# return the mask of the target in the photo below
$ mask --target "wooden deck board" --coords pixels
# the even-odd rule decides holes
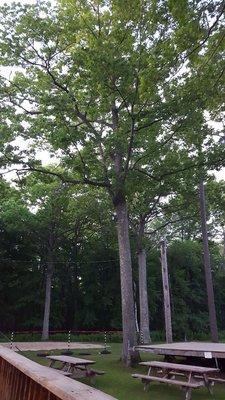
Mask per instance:
[[[24,394],[26,389],[24,385],[28,385],[29,382],[36,386],[31,388],[31,394],[25,398],[28,400],[34,399],[46,399],[48,398],[60,400],[115,400],[115,398],[83,383],[71,379],[62,375],[55,370],[36,363],[12,351],[0,346],[0,364],[2,368],[0,368],[0,386],[1,400],[15,398],[19,400],[25,399]],[[11,389],[17,388],[16,377],[16,372],[19,373],[20,382],[22,392],[16,391],[16,396],[8,395],[11,393]],[[44,397],[43,392],[48,394]]]
[[[154,345],[143,345],[137,346],[134,348],[140,351],[148,352],[161,355],[182,356],[190,356],[208,358],[225,358],[225,343],[198,342],[178,342],[176,343],[169,343]],[[209,356],[211,352],[211,357],[206,357]]]

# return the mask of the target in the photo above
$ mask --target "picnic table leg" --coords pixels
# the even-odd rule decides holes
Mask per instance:
[[[185,393],[185,400],[189,400],[191,399],[192,389],[193,388],[186,388]],[[192,380],[192,373],[191,371],[188,375],[188,382],[189,384]]]
[[[163,369],[162,370],[162,375],[163,373],[162,377],[168,379],[172,378],[173,376],[171,378],[170,372],[169,374],[170,370],[166,368],[165,368]]]
[[[147,392],[149,388],[149,381],[143,380],[142,380],[144,384],[144,391],[146,391]]]
[[[185,396],[185,400],[190,400],[191,398],[192,389],[191,388],[187,388],[186,391]]]
[[[207,375],[205,374],[203,374],[204,381],[205,385],[207,388],[210,394],[213,395],[213,390],[212,386],[213,386],[209,380],[208,379]]]
[[[69,372],[69,363],[68,365],[65,361],[63,364],[62,362],[61,370],[67,372]]]
[[[70,369],[69,372],[71,372],[71,375],[73,379],[76,379],[77,378],[77,374],[79,370],[77,369],[75,365],[70,365]]]
[[[86,375],[89,379],[90,383],[93,385],[97,384],[96,383],[95,377],[96,377],[95,373],[93,373],[93,372],[87,364],[85,367],[86,371]]]
[[[56,361],[54,360],[50,360],[49,367],[49,368],[53,368],[54,365]]]
[[[144,387],[144,391],[148,391],[150,382],[148,381],[144,381],[143,379]],[[147,376],[148,375],[149,376],[151,372],[151,365],[148,370]]]

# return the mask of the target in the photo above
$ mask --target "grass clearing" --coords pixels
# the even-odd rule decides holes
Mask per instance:
[[[95,387],[100,390],[113,396],[119,400],[183,400],[184,396],[183,392],[179,388],[157,383],[152,383],[149,388],[149,392],[144,392],[143,387],[144,385],[139,381],[131,377],[132,373],[138,372],[146,373],[146,368],[139,366],[132,368],[125,368],[119,360],[121,352],[121,344],[115,343],[111,345],[112,354],[104,355],[99,354],[99,350],[90,350],[91,355],[87,356],[80,356],[81,349],[73,351],[73,355],[76,357],[84,358],[96,361],[95,369],[104,370],[107,374],[97,377]],[[224,400],[225,396],[225,389],[224,385],[217,385],[214,389],[214,397],[210,396],[205,388],[192,391],[192,400]],[[37,356],[36,352],[30,351],[21,353],[30,359],[44,365],[48,365],[48,360]],[[160,359],[159,357],[150,354],[142,353],[141,356],[143,361]],[[85,383],[89,384],[89,380],[85,377],[80,380]],[[61,354],[61,351],[56,350],[53,354]]]

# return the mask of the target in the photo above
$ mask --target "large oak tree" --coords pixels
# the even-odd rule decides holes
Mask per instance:
[[[3,162],[21,166],[21,172],[31,169],[55,174],[65,182],[95,186],[107,190],[116,214],[120,262],[123,327],[123,360],[128,364],[138,356],[132,349],[135,344],[135,324],[131,256],[128,226],[128,212],[127,195],[131,196],[142,176],[147,176],[149,181],[162,178],[168,174],[168,161],[163,168],[165,159],[169,159],[172,171],[176,172],[172,150],[176,153],[176,160],[180,161],[179,169],[191,168],[195,162],[194,154],[187,154],[185,125],[188,119],[194,122],[198,115],[195,111],[206,106],[205,88],[209,89],[205,71],[198,76],[195,70],[206,61],[207,52],[220,45],[220,23],[224,10],[224,4],[215,0],[208,5],[203,1],[167,1],[85,1],[63,0],[55,9],[44,3],[40,7],[15,5],[1,9],[3,27],[1,33],[1,61],[4,65],[13,67],[14,72],[7,80],[3,79],[1,94],[3,98],[2,109],[4,120],[2,127],[3,137]],[[33,146],[23,154],[12,143],[5,147],[5,143],[21,136],[30,143],[49,148],[52,153],[58,155],[64,167],[64,172],[48,171],[36,162]],[[190,150],[192,137],[197,132],[190,133]],[[217,70],[215,79],[221,79]],[[210,70],[210,78],[215,73]]]

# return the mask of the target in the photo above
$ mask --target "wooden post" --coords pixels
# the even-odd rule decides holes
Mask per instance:
[[[140,330],[139,328],[138,317],[138,311],[137,302],[136,298],[137,300],[137,295],[136,284],[134,280],[133,284],[134,292],[134,300],[135,316],[135,324],[137,336],[137,338]]]
[[[148,293],[147,280],[146,254],[145,249],[141,248],[140,248],[138,252],[138,256],[139,278],[139,292],[140,314],[140,330],[142,333],[143,340],[143,344],[149,344],[151,340],[150,341],[149,319]]]
[[[162,277],[163,284],[164,306],[165,323],[166,335],[166,341],[167,343],[171,343],[173,341],[172,332],[171,309],[170,298],[169,278],[168,274],[167,253],[167,248],[166,241],[167,240],[163,239],[160,244],[161,246],[161,255]]]
[[[104,345],[106,351],[107,349],[107,333],[105,330],[104,335]]]
[[[68,352],[70,352],[70,348],[71,338],[71,332],[69,329],[68,336]]]
[[[222,235],[223,237],[222,241],[223,251],[222,255],[223,253],[223,263],[222,261],[223,265],[223,269],[225,269],[225,226],[223,226],[223,231]]]
[[[13,350],[13,346],[14,336],[14,332],[11,332],[11,336],[10,349]]]
[[[207,292],[208,303],[209,315],[211,338],[213,342],[218,342],[218,333],[216,313],[214,296],[213,281],[212,277],[211,264],[209,248],[208,237],[207,227],[206,206],[204,184],[202,178],[199,184],[199,199],[200,205],[201,227],[202,231],[203,249],[204,266],[205,270],[205,276]]]

